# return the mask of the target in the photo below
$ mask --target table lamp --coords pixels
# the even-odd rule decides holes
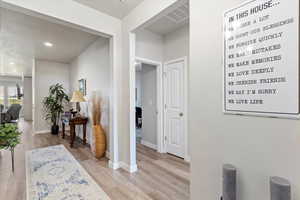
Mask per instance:
[[[70,102],[75,103],[76,103],[76,110],[79,114],[80,112],[80,102],[86,102],[86,101],[83,96],[83,94],[79,91],[74,91],[72,96],[72,100],[71,98]]]

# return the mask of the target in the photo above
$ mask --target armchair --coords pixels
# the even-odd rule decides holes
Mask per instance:
[[[0,104],[0,113],[2,113],[4,109],[4,105]]]
[[[1,119],[0,117],[1,123],[1,124],[6,123],[11,123],[16,122],[19,118],[20,111],[22,107],[20,106],[22,105],[16,104],[12,104],[9,108],[6,113],[1,113]]]

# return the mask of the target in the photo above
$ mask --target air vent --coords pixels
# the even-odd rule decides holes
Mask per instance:
[[[177,23],[181,23],[189,19],[189,4],[187,1],[187,3],[181,6],[172,12],[167,15],[167,16],[165,17],[173,22]]]

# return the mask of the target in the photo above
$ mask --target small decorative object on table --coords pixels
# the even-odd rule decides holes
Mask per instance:
[[[92,151],[94,154],[96,158],[100,158],[104,156],[106,149],[106,136],[103,128],[101,125],[101,117],[102,113],[101,106],[101,98],[95,93],[94,92],[92,99],[92,110],[93,130],[93,134]]]
[[[18,131],[18,129],[17,125],[13,124],[2,124],[4,125],[0,125],[0,150],[2,149],[6,149],[10,151],[11,152],[12,166],[12,170],[14,173],[14,152],[15,148],[20,142],[20,138],[21,132]]]

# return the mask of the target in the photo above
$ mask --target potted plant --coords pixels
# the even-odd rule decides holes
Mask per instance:
[[[59,132],[59,126],[58,124],[60,119],[60,115],[64,112],[64,106],[69,102],[69,98],[61,84],[56,84],[49,87],[49,96],[45,97],[43,101],[44,110],[45,114],[45,118],[46,120],[51,122],[51,133],[56,136]]]
[[[5,149],[10,151],[11,152],[12,164],[12,170],[14,173],[14,150],[16,146],[20,143],[20,138],[21,132],[18,131],[18,129],[17,125],[13,124],[3,124],[5,125],[0,125],[0,149]]]

